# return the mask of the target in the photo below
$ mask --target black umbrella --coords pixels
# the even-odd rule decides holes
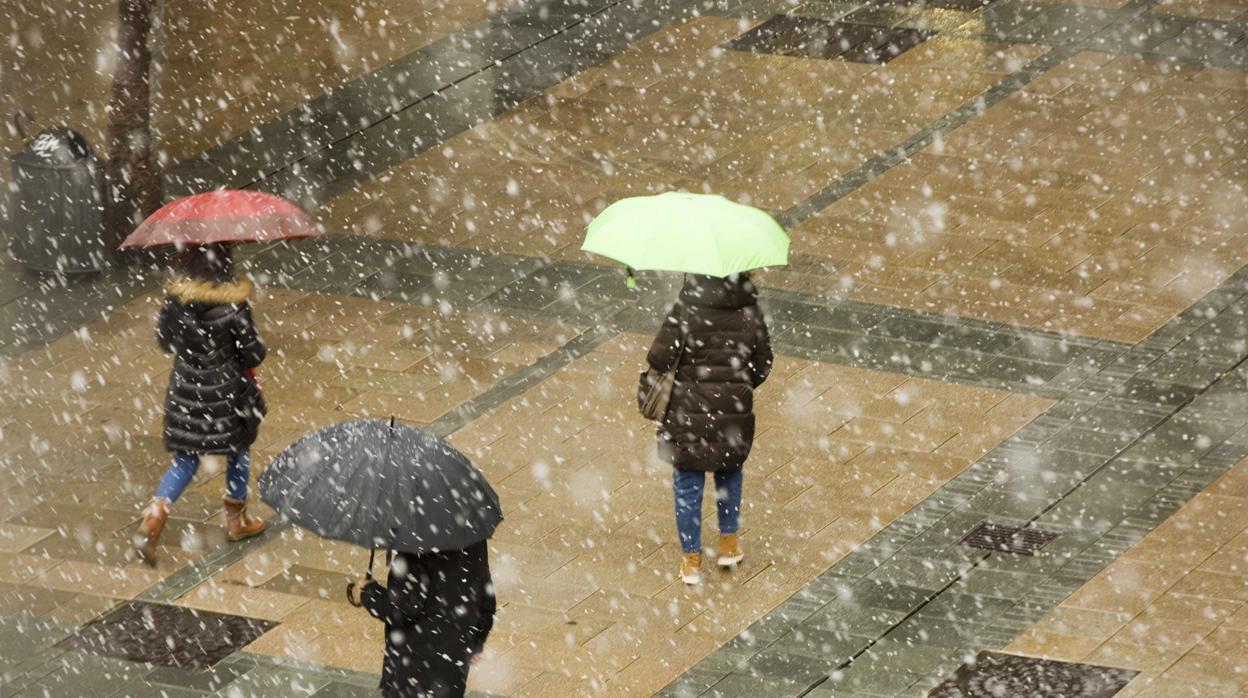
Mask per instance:
[[[482,474],[467,458],[442,439],[417,427],[397,423],[392,419],[342,422],[307,434],[277,456],[258,480],[262,500],[298,525],[322,536],[374,548],[416,553],[461,549],[490,537],[502,518],[499,499]]]

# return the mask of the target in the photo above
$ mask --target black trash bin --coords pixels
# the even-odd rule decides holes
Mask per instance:
[[[81,273],[100,271],[108,266],[113,254],[105,235],[103,167],[82,135],[68,128],[51,128],[43,131],[30,140],[22,151],[12,158],[12,251],[15,258],[26,267],[40,272]]]

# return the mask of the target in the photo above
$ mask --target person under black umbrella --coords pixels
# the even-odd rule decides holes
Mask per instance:
[[[461,550],[417,554],[397,553],[392,561],[386,587],[367,579],[361,586],[358,603],[348,595],[351,601],[385,623],[386,643],[381,682],[382,694],[388,697],[448,698],[465,695],[469,666],[479,658],[493,624],[496,602],[489,570],[487,544],[483,541]]]
[[[363,583],[347,585],[348,600],[386,623],[386,642],[381,689],[390,698],[447,698],[465,695],[469,665],[480,653],[493,624],[496,603],[490,575],[486,542],[502,519],[500,502],[481,471],[447,442],[419,428],[389,420],[345,421],[307,434],[280,454],[263,473],[259,482],[262,499],[293,522],[320,535],[378,550],[396,551],[385,588],[371,580],[372,558]],[[354,597],[355,587],[360,586],[360,599]]]

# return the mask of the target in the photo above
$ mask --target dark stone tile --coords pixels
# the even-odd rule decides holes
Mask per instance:
[[[1088,351],[1089,347],[1075,343],[1065,338],[1047,337],[1035,335],[1020,336],[1017,341],[1001,352],[1003,356],[1067,365],[1071,364],[1081,355]]]
[[[889,638],[885,638],[872,647],[864,654],[856,658],[847,671],[850,685],[853,685],[853,676],[869,676],[874,677],[889,676],[901,673],[909,675],[899,680],[903,689],[908,687],[916,680],[916,676],[924,675],[939,665],[959,659],[960,649],[943,647],[908,644]],[[860,684],[864,688],[870,686],[878,690],[897,686],[898,682],[880,683],[871,682]]]
[[[848,1],[820,0],[813,0],[797,6],[791,13],[799,16],[822,19],[832,21],[839,20],[864,6],[864,2],[853,0]]]
[[[244,666],[238,666],[222,662],[209,669],[201,670],[177,667],[157,666],[145,677],[149,683],[176,687],[201,692],[214,692],[229,684],[247,672],[251,668]]]
[[[1006,612],[1015,602],[1009,599],[951,589],[936,596],[933,600],[918,611],[919,615],[931,616],[953,621],[964,619],[975,619],[979,622],[989,623],[998,616]]]
[[[802,685],[807,686],[825,677],[836,668],[837,662],[830,656],[817,657],[806,654],[791,653],[773,645],[769,648],[758,653],[747,661],[747,671],[751,676],[768,677],[790,680]]]
[[[804,322],[811,327],[860,335],[870,334],[875,327],[892,317],[882,309],[848,302],[844,302],[832,307],[819,307],[804,317]]]
[[[846,668],[832,690],[832,695],[840,696],[847,692],[853,694],[861,694],[875,696],[894,696],[904,691],[920,679],[921,675],[903,671],[889,672],[872,671],[873,667],[868,666],[863,670],[858,670],[852,665]]]
[[[1155,413],[1141,409],[1130,411],[1115,409],[1110,406],[1096,406],[1082,413],[1074,420],[1074,424],[1081,429],[1124,434],[1132,433],[1138,435],[1162,421],[1163,417]]]
[[[779,697],[796,696],[808,686],[791,679],[767,676],[754,676],[743,674],[734,673],[727,676],[702,694],[708,698],[753,698],[759,696],[775,696]]]
[[[1004,644],[1013,638],[987,625],[974,624],[963,619],[954,621],[915,614],[889,633],[889,639],[898,642],[955,649],[966,647],[978,647]]]
[[[1042,575],[1021,572],[976,568],[965,575],[951,589],[964,594],[982,598],[994,598],[1006,600],[1017,600],[1022,598],[1044,578]],[[992,622],[992,616],[964,616],[963,619],[972,619],[976,622],[987,624]],[[993,558],[1006,555],[1002,553],[995,553]]]
[[[811,35],[814,31],[828,27],[828,22],[815,18],[787,15],[776,15],[726,44],[725,48],[738,51],[768,54],[786,54],[797,51],[803,51],[811,40]]]
[[[191,698],[202,697],[212,695],[208,692],[182,688],[178,688],[166,685],[149,683],[147,684],[140,683],[128,685],[118,695],[127,698]]]
[[[1084,529],[1105,531],[1111,528],[1140,506],[1156,493],[1157,488],[1149,486],[1136,486],[1116,484],[1111,487],[1101,486],[1091,481],[1069,495],[1042,516],[1037,523],[1043,527],[1058,525]]]
[[[1125,431],[1099,431],[1074,427],[1069,427],[1058,432],[1045,444],[1050,448],[1109,457],[1119,453],[1139,437],[1139,432]]]
[[[770,645],[768,650],[832,661],[834,666],[865,647],[881,632],[900,619],[892,612],[875,609],[875,614],[869,613],[870,609],[861,609],[859,618],[848,616],[829,616],[801,623]],[[853,628],[862,632],[853,633],[835,628]]]
[[[727,672],[709,671],[702,669],[695,665],[671,683],[656,695],[656,698],[689,698],[703,694],[713,686],[723,680],[728,674]],[[349,694],[343,698],[353,698]]]
[[[928,594],[940,589],[966,571],[974,562],[960,553],[948,554],[937,558],[912,556],[904,553],[893,556],[871,574],[869,578],[889,580],[915,588],[928,590]]]
[[[898,26],[912,19],[922,11],[921,7],[894,5],[868,5],[843,17],[841,21],[884,28]]]

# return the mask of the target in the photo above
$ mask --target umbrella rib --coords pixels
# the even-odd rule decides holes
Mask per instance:
[[[384,446],[384,451],[380,462],[383,473],[386,471],[391,459],[395,430],[392,417],[391,425],[385,428],[386,438]],[[383,485],[377,487],[377,495],[374,504],[374,513],[379,513],[381,510],[381,503],[387,489],[384,482],[379,484]],[[392,546],[395,535],[390,535],[390,541]],[[376,547],[374,542],[370,547]],[[392,483],[392,487],[398,484]]]

